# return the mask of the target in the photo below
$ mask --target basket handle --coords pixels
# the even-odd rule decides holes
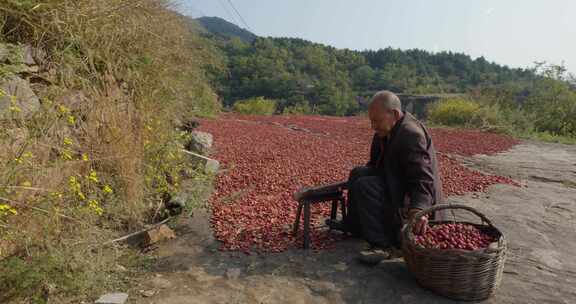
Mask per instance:
[[[494,227],[490,220],[482,213],[475,209],[471,207],[465,205],[459,204],[440,204],[430,208],[420,211],[413,216],[409,221],[406,227],[405,232],[405,237],[409,237],[409,235],[413,228],[416,223],[417,219],[421,218],[422,216],[427,215],[440,210],[449,209],[463,209],[468,211],[472,213],[481,218],[483,222],[487,223],[489,226]]]

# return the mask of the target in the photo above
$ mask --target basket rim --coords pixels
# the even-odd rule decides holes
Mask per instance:
[[[469,206],[454,204],[442,204],[423,210],[418,213],[402,228],[403,248],[422,254],[444,254],[457,255],[463,257],[483,257],[497,255],[506,250],[507,244],[504,234],[488,220],[486,216]],[[427,214],[444,209],[464,209],[480,217],[484,223],[481,224],[473,223],[466,221],[431,221],[430,224],[455,223],[469,224],[475,226],[480,226],[489,228],[498,234],[498,247],[494,248],[483,248],[474,250],[456,249],[424,248],[426,247],[416,246],[414,235],[412,229],[415,223],[415,219]]]
[[[411,251],[416,252],[423,254],[433,254],[452,255],[452,256],[456,255],[464,257],[485,257],[494,255],[498,255],[506,250],[507,246],[506,240],[502,237],[499,238],[497,248],[482,248],[474,250],[470,250],[453,248],[448,248],[444,249],[438,248],[429,248],[418,246],[411,244],[410,245],[406,244],[407,249]]]

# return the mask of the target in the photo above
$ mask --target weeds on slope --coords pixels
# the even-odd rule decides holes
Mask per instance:
[[[179,173],[187,164],[178,151],[187,134],[179,132],[174,123],[198,115],[211,115],[219,111],[218,101],[203,72],[206,65],[219,68],[210,45],[197,34],[193,23],[171,10],[169,2],[160,0],[47,0],[7,0],[0,3],[0,43],[9,47],[14,58],[0,64],[0,78],[6,80],[18,76],[27,80],[39,98],[39,105],[32,112],[25,109],[30,100],[6,90],[0,91],[0,101],[8,104],[0,122],[0,302],[21,301],[42,302],[48,297],[79,299],[119,282],[115,279],[119,258],[128,253],[117,248],[104,248],[97,245],[122,231],[135,229],[152,220],[163,198],[179,188]],[[32,48],[38,68],[34,71],[17,75],[11,67],[24,64],[24,45]]]

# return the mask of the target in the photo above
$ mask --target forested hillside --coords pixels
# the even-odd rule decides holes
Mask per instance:
[[[332,115],[342,115],[354,113],[357,109],[356,96],[368,95],[376,90],[387,89],[402,93],[424,94],[433,93],[462,93],[480,87],[491,87],[497,85],[512,84],[523,88],[535,78],[532,70],[516,69],[490,62],[482,57],[474,59],[465,54],[449,52],[432,53],[424,50],[404,50],[389,48],[378,50],[354,51],[346,49],[340,49],[296,38],[269,38],[259,37],[252,41],[244,38],[245,30],[218,18],[211,18],[208,27],[204,18],[199,21],[209,29],[222,50],[229,69],[226,74],[219,75],[217,83],[225,104],[230,105],[238,100],[258,96],[277,100],[281,109],[288,106],[303,105],[310,106],[315,112]],[[221,29],[230,29],[225,34]],[[243,33],[240,37],[234,33]]]

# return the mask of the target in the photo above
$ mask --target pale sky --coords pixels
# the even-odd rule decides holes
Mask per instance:
[[[417,48],[432,51],[447,50],[466,53],[474,57],[483,56],[488,60],[513,67],[532,67],[534,61],[546,61],[557,64],[564,62],[570,72],[576,73],[576,0],[354,0],[178,0],[181,10],[192,17],[217,16],[247,28],[234,12],[229,1],[234,5],[246,22],[252,32],[260,36],[285,37],[296,37],[337,47],[358,50],[392,47],[403,49]]]

